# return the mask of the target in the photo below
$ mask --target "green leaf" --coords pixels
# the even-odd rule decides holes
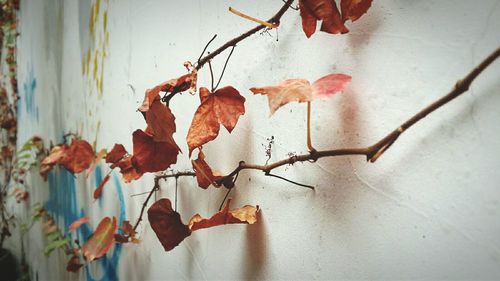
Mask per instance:
[[[53,251],[64,246],[70,242],[71,241],[70,238],[65,238],[65,239],[53,241],[47,245],[44,251],[44,254],[47,256]]]

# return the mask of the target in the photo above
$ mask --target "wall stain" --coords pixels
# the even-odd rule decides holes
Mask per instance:
[[[104,81],[104,72],[106,59],[109,55],[109,42],[108,21],[108,14],[109,0],[104,0],[103,4],[100,0],[96,0],[91,4],[88,26],[88,39],[86,43],[86,50],[85,55],[82,59],[82,74],[86,77],[89,88],[89,93],[92,94],[94,90],[98,92],[98,97],[102,97]],[[102,10],[100,6],[104,6]]]
[[[27,115],[30,119],[35,119],[38,123],[39,119],[39,111],[38,107],[36,103],[36,95],[37,81],[35,77],[33,65],[31,63],[28,67],[28,72],[25,80],[23,84],[20,103],[24,104],[24,108]],[[19,107],[17,112],[20,112]]]

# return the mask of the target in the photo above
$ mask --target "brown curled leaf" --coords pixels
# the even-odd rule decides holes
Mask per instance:
[[[179,149],[175,142],[160,142],[154,141],[154,138],[141,130],[136,130],[133,134],[133,145],[134,153],[132,159],[132,164],[138,173],[155,172],[165,170],[177,161],[177,157]]]
[[[110,249],[114,242],[114,235],[117,229],[117,222],[116,217],[111,218],[105,217],[99,224],[89,240],[82,246],[82,252],[86,259],[88,263],[95,259],[104,256]]]
[[[196,177],[199,187],[205,189],[209,186],[224,177],[220,176],[217,176],[213,174],[212,170],[205,160],[205,156],[201,150],[200,148],[200,151],[196,160],[192,160],[192,165],[196,173]]]
[[[195,231],[201,229],[208,228],[221,225],[230,224],[253,224],[257,221],[257,217],[259,210],[259,206],[253,207],[255,206],[245,205],[244,207],[231,210],[229,208],[230,203],[231,199],[228,199],[223,209],[208,219],[203,218],[198,214],[194,215],[189,222],[189,227],[191,231]]]

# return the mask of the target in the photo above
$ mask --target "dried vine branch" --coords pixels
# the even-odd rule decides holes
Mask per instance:
[[[446,95],[440,98],[410,118],[393,131],[371,146],[359,148],[348,148],[318,151],[312,150],[308,153],[294,156],[269,164],[263,165],[251,164],[241,161],[238,166],[230,173],[222,179],[217,182],[222,183],[226,178],[230,178],[236,175],[242,170],[249,169],[260,170],[268,174],[274,169],[284,165],[290,165],[297,162],[312,161],[316,161],[321,158],[348,155],[366,155],[367,161],[374,162],[410,127],[428,115],[462,94],[468,90],[471,84],[478,75],[500,56],[500,47],[499,47],[470,72],[467,76],[457,82],[452,90]]]

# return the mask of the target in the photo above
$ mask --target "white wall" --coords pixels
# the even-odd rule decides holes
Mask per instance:
[[[171,252],[165,253],[147,221],[140,226],[141,244],[114,248],[107,257],[77,274],[64,272],[66,256],[59,252],[46,259],[43,255],[43,238],[36,228],[30,232],[29,249],[33,270],[40,279],[127,280],[166,279],[459,279],[500,279],[500,126],[500,63],[496,62],[477,79],[469,92],[426,118],[410,129],[374,165],[357,156],[322,159],[316,163],[298,164],[275,171],[281,175],[316,187],[315,192],[251,171],[243,171],[232,195],[234,205],[259,204],[262,210],[261,222],[252,226],[226,226],[197,232]],[[339,72],[353,75],[348,91],[329,100],[313,104],[313,142],[318,149],[337,148],[370,145],[422,108],[444,94],[475,65],[500,45],[500,1],[405,1],[379,1],[359,21],[349,25],[351,32],[343,36],[317,33],[309,40],[303,35],[298,11],[287,11],[278,31],[252,37],[237,45],[221,85],[234,85],[246,98],[246,112],[231,135],[223,130],[219,138],[205,147],[208,162],[217,170],[227,173],[241,160],[264,164],[266,139],[274,135],[273,161],[283,158],[290,152],[306,152],[305,104],[288,104],[269,119],[266,98],[249,93],[249,87],[273,84],[287,78],[299,77],[314,80],[328,73]],[[20,143],[34,134],[42,135],[46,141],[60,142],[65,132],[77,132],[100,148],[111,148],[114,143],[121,143],[132,151],[131,132],[146,125],[143,119],[135,110],[142,101],[144,89],[185,73],[182,64],[185,60],[196,60],[207,41],[217,32],[212,49],[255,25],[227,12],[228,5],[257,18],[267,19],[281,7],[282,1],[101,1],[94,35],[89,32],[90,12],[95,1],[26,1],[21,2],[20,36],[19,41]],[[76,180],[60,170],[51,175],[51,189],[37,177],[33,177],[30,203],[49,200],[61,227],[67,226],[75,216],[90,215],[92,229],[106,215],[135,220],[144,196],[129,197],[152,188],[152,174],[132,184],[121,183],[115,172],[100,202],[93,202],[92,194],[99,176],[77,176]],[[179,210],[185,221],[198,212],[205,216],[215,213],[226,191],[221,189],[200,190],[191,177],[179,180]],[[183,151],[174,170],[190,169],[185,140],[188,128],[199,99],[184,93],[171,102],[178,129],[174,137]],[[98,57],[97,79],[93,79],[94,60],[90,62],[91,72],[81,75],[88,49]],[[174,184],[173,180],[164,185],[158,196],[173,198]],[[210,85],[208,69],[200,71],[199,86]],[[218,74],[225,59],[223,54],[213,61]],[[102,94],[96,83],[102,73]],[[34,100],[34,107],[26,104],[28,95]],[[103,16],[107,11],[107,26],[105,31]],[[108,171],[107,166],[101,165],[102,174]]]

